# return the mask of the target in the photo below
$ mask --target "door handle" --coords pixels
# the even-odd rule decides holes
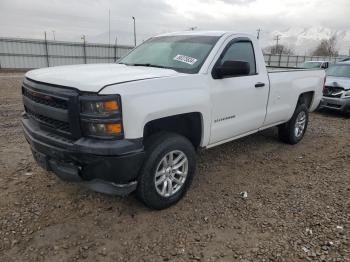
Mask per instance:
[[[265,83],[259,82],[255,84],[255,88],[260,88],[265,86]]]

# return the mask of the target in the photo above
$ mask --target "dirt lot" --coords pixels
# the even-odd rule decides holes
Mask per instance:
[[[291,146],[278,142],[275,129],[270,129],[255,135],[200,153],[198,170],[191,189],[185,198],[175,206],[163,211],[152,211],[146,208],[132,196],[126,198],[112,197],[92,192],[73,184],[68,184],[43,171],[34,163],[29,147],[22,134],[19,120],[22,109],[20,93],[21,74],[17,73],[0,74],[0,261],[186,261],[190,260],[207,261],[292,261],[307,260],[350,261],[350,118],[327,112],[311,114],[311,122],[305,138],[299,145]],[[248,197],[244,200],[240,196],[241,191],[247,191]]]

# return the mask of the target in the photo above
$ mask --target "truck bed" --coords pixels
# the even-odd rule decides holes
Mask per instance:
[[[313,69],[315,68],[309,69],[293,67],[284,67],[270,66],[266,66],[268,73],[276,73],[281,72],[298,71],[312,71],[325,70],[323,69],[317,69],[319,68]]]

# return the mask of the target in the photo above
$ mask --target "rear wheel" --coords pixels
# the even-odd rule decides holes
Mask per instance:
[[[309,111],[306,105],[304,104],[298,104],[298,105],[291,119],[286,123],[279,126],[279,137],[283,142],[291,144],[296,144],[301,141],[306,131],[308,125],[309,115]]]
[[[196,156],[194,148],[190,141],[186,138],[177,134],[167,133],[161,133],[152,136],[145,142],[146,157],[138,179],[137,195],[148,207],[156,209],[164,209],[178,202],[185,194],[192,181],[195,170],[196,160]]]

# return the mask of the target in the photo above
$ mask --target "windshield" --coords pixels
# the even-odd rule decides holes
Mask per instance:
[[[322,64],[322,62],[303,62],[305,63],[301,64],[301,68],[305,68],[309,69],[314,68],[320,68]]]
[[[197,73],[212,49],[220,37],[214,36],[195,36],[165,36],[152,38],[139,46],[122,59],[119,63],[134,66],[146,66],[166,68],[173,69],[180,72],[187,73]]]
[[[350,78],[350,64],[337,64],[332,66],[328,69],[327,74],[329,76],[339,77],[343,77]]]

